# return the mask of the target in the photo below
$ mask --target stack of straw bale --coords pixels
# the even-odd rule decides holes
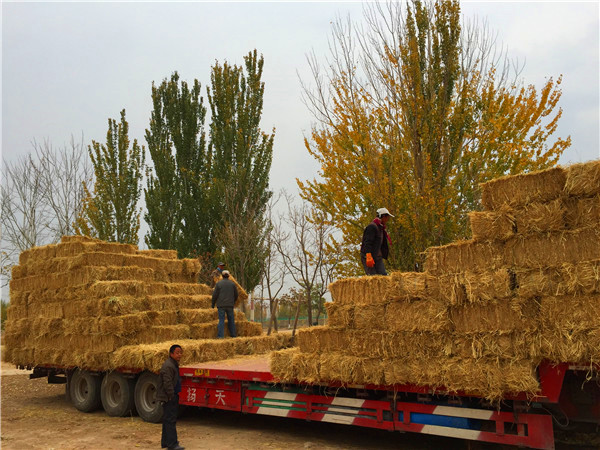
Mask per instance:
[[[427,249],[425,272],[345,279],[329,285],[334,302],[327,304],[329,325],[299,331],[298,347],[271,353],[272,372],[283,381],[296,380],[309,383],[335,381],[347,384],[392,385],[410,383],[480,396],[496,401],[508,393],[525,392],[532,395],[540,389],[536,369],[541,360],[586,364],[592,369],[600,360],[600,160],[563,168],[559,167],[528,174],[504,177],[482,185],[483,211],[470,213],[473,239]]]
[[[85,237],[62,237],[61,243],[31,249],[22,253],[18,265],[13,268],[7,321],[4,339],[4,359],[20,366],[50,365],[100,370],[121,368],[158,370],[169,346],[176,342],[184,347],[184,363],[224,359],[240,354],[265,353],[285,346],[284,338],[262,336],[262,325],[247,321],[243,313],[236,311],[236,325],[239,339],[217,340],[217,310],[211,308],[211,287],[197,283],[199,261],[192,259],[178,259],[175,250],[138,250],[137,246],[105,242]]]

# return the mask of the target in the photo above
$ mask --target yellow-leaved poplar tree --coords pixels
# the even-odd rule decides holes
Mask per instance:
[[[562,112],[558,106],[561,78],[551,78],[539,89],[518,81],[518,71],[511,80],[511,65],[506,56],[493,58],[494,48],[487,43],[485,32],[475,26],[461,27],[459,2],[422,3],[414,0],[404,7],[397,3],[371,5],[364,10],[366,27],[356,31],[351,22],[336,21],[333,28],[332,55],[323,74],[316,58],[310,60],[316,85],[305,87],[305,98],[317,122],[304,146],[320,165],[319,179],[298,181],[302,197],[320,209],[339,230],[338,242],[345,250],[345,263],[338,266],[344,276],[361,273],[358,251],[364,227],[374,218],[376,208],[386,207],[396,216],[387,225],[393,243],[387,270],[422,270],[423,251],[430,246],[441,245],[470,235],[466,212],[480,208],[479,184],[502,175],[538,170],[554,165],[563,151],[570,145],[570,137],[551,140]]]

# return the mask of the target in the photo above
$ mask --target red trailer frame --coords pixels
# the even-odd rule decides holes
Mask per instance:
[[[555,365],[543,362],[539,368],[541,390],[535,398],[529,399],[522,393],[506,396],[507,406],[498,409],[464,392],[447,393],[443,388],[432,389],[408,384],[391,386],[323,384],[278,384],[269,370],[268,358],[264,356],[229,360],[181,367],[182,385],[180,403],[185,405],[317,421],[331,422],[394,431],[412,432],[544,449],[554,449],[553,419],[545,404],[560,404],[566,372],[590,369],[566,363]],[[600,405],[590,415],[592,422],[600,424]]]

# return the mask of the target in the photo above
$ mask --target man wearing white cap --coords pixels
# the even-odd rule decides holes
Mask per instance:
[[[386,230],[386,224],[390,217],[395,217],[385,208],[381,208],[377,210],[377,216],[364,230],[361,247],[361,261],[367,275],[387,275],[383,260],[388,258],[389,254],[389,246],[391,240]]]

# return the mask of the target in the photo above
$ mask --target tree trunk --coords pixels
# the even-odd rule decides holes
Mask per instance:
[[[292,333],[292,337],[294,337],[297,326],[298,318],[299,318],[300,308],[301,303],[299,299],[298,301],[297,308],[295,316],[293,328]]]
[[[307,294],[306,300],[307,304],[307,317],[308,325],[309,327],[313,325],[312,320],[312,307],[310,293],[309,291]]]

